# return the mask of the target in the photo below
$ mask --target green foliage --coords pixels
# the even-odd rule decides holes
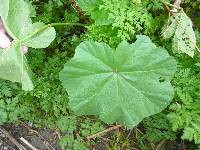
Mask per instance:
[[[68,97],[66,92],[63,88],[59,80],[58,79],[58,72],[61,70],[63,62],[65,62],[66,57],[67,53],[59,53],[55,51],[55,53],[51,56],[47,57],[47,53],[46,55],[43,50],[39,50],[39,49],[36,51],[32,49],[29,52],[28,57],[31,67],[35,74],[34,79],[35,88],[31,91],[27,93],[24,93],[20,100],[21,109],[23,109],[26,113],[21,114],[21,117],[34,123],[35,124],[47,124],[50,128],[53,124],[60,116],[69,114],[68,113],[68,106],[67,101],[68,103]],[[38,63],[33,63],[36,62]]]
[[[168,115],[169,119],[172,124],[173,130],[184,129],[183,131],[184,133],[182,137],[184,139],[190,140],[190,141],[194,140],[196,144],[200,142],[200,136],[199,138],[200,132],[200,124],[199,120],[200,110],[199,112],[200,103],[199,99],[200,97],[199,93],[200,89],[200,85],[199,74],[194,72],[193,70],[188,68],[184,69],[185,68],[180,68],[178,72],[177,72],[173,81],[174,88],[176,93],[176,97],[175,98],[174,103],[171,104],[169,108],[171,112]]]
[[[13,84],[14,83],[7,82],[0,80],[0,124],[11,122],[13,122],[17,121],[20,114],[21,113],[23,113],[21,109],[18,105],[19,100],[20,102],[19,95],[21,94],[20,89],[17,85]]]
[[[117,0],[113,2],[109,1],[104,1],[104,5],[105,9],[110,11],[109,16],[109,20],[113,20],[112,24],[112,28],[114,29],[118,29],[118,31],[117,36],[121,38],[123,40],[127,39],[128,40],[132,39],[134,35],[142,31],[143,29],[143,33],[147,34],[153,31],[154,29],[154,21],[150,13],[148,13],[147,9],[141,4],[128,4],[124,2],[126,1],[120,1],[126,4],[122,4]],[[114,3],[115,5],[112,4]]]
[[[200,2],[199,0],[182,0],[182,5],[184,6],[184,10],[185,9],[187,13],[191,14],[195,13],[199,10]]]
[[[62,138],[59,142],[62,148],[79,150],[90,149],[129,149],[133,148],[144,149],[156,149],[156,146],[167,140],[167,144],[161,147],[168,149],[168,143],[172,140],[178,140],[181,134],[182,138],[196,143],[200,143],[199,97],[199,85],[200,57],[194,46],[193,41],[199,48],[200,44],[200,35],[198,30],[195,30],[196,40],[192,30],[200,27],[199,16],[198,12],[200,1],[190,0],[183,0],[181,5],[186,13],[180,12],[170,17],[168,24],[166,25],[164,37],[172,38],[173,42],[169,41],[162,41],[160,33],[163,25],[167,20],[168,12],[163,2],[174,4],[172,0],[76,0],[83,11],[85,15],[79,14],[69,1],[63,0],[24,0],[27,2],[12,0],[0,0],[0,14],[4,21],[8,34],[13,38],[23,40],[22,44],[18,42],[13,42],[13,47],[6,50],[1,50],[0,55],[3,53],[5,58],[13,64],[8,67],[18,64],[18,70],[23,70],[22,66],[28,67],[24,64],[29,64],[32,71],[32,80],[35,86],[33,90],[28,92],[21,91],[20,84],[2,80],[0,82],[0,124],[12,122],[25,121],[32,123],[37,127],[44,126],[54,129],[60,130],[62,134]],[[131,117],[141,117],[138,121],[156,111],[148,108],[159,108],[159,112],[168,105],[159,99],[169,96],[167,104],[172,96],[172,89],[169,83],[169,79],[166,80],[165,75],[172,77],[175,66],[172,62],[167,65],[163,59],[170,56],[160,48],[152,49],[150,54],[149,44],[145,43],[145,39],[139,44],[133,47],[137,42],[133,44],[128,44],[122,41],[126,40],[130,43],[134,42],[137,34],[146,34],[158,45],[164,47],[176,58],[179,63],[179,69],[174,78],[172,84],[175,90],[175,97],[171,105],[163,112],[154,116],[148,117],[138,126],[131,131],[122,128],[118,130],[109,132],[101,137],[90,141],[86,140],[87,137],[103,130],[107,126],[98,120],[88,116],[78,117],[69,109],[72,104],[72,99],[76,96],[72,95],[69,89],[76,88],[77,94],[81,94],[81,89],[87,92],[88,89],[82,89],[91,83],[89,94],[84,95],[84,102],[93,96],[97,98],[89,101],[87,106],[85,106],[85,110],[89,110],[93,113],[100,112],[101,107],[108,110],[114,106],[127,106],[127,103],[119,103],[119,98],[115,98],[116,94],[110,93],[116,90],[115,84],[111,84],[109,90],[102,89],[107,93],[101,95],[101,90],[92,95],[93,91],[99,87],[94,84],[102,80],[98,78],[99,68],[104,69],[109,67],[102,68],[101,60],[106,60],[111,62],[113,57],[118,51],[118,45],[122,42],[126,46],[121,46],[121,54],[118,53],[116,64],[108,64],[119,68],[123,63],[118,62],[128,62],[132,59],[125,59],[124,55],[131,57],[131,47],[139,51],[128,65],[119,69],[127,69],[133,63],[138,66],[131,68],[142,70],[144,66],[148,67],[157,64],[159,71],[153,75],[147,74],[131,75],[126,75],[126,79],[136,79],[127,87],[119,88],[120,94],[120,98],[125,98],[132,102],[140,99],[141,107],[138,103],[123,108],[126,110],[132,109]],[[28,36],[37,29],[44,26],[42,22],[48,24],[55,22],[62,22],[73,23],[80,22],[88,24],[85,28],[81,27],[56,27],[57,36],[48,49],[38,49],[49,45],[52,40],[44,42],[51,36],[45,37],[50,33],[54,34],[53,30],[43,30],[32,37]],[[63,87],[62,83],[59,79],[59,72],[63,69],[63,65],[71,58],[73,59],[68,62],[76,61],[74,68],[79,73],[73,74],[73,77],[78,75],[81,81],[71,83],[67,91]],[[83,46],[89,39],[92,46],[98,47],[96,42],[103,42],[107,44],[106,49],[90,48],[96,54],[109,54],[112,46],[112,54],[101,57],[97,58],[94,62],[90,54],[83,55]],[[117,109],[110,115],[106,114],[106,119],[108,120],[119,117],[123,118],[124,112]],[[19,37],[20,30],[22,29],[23,18],[27,16],[33,20]],[[21,72],[15,72],[4,75],[3,70],[9,67],[1,68],[2,62],[0,62],[0,74],[6,78],[14,78],[13,74],[21,74]],[[25,56],[21,51],[21,45],[37,48],[36,50],[29,48],[29,53]],[[82,58],[79,66],[79,60],[73,57],[76,46],[80,51],[79,53]],[[95,79],[88,80],[84,80],[90,72],[92,67]],[[150,92],[151,98],[147,99],[143,99],[139,93]],[[175,53],[171,53],[171,47],[177,52],[186,53],[195,57],[191,58],[185,55]],[[157,103],[151,105],[147,103],[149,99],[158,99]],[[13,16],[12,8],[22,11],[23,5],[23,13],[17,12]],[[130,93],[134,87],[141,87],[139,91]],[[16,2],[13,7],[8,8],[8,2]],[[99,102],[97,107],[91,107],[95,102],[98,97]],[[159,90],[155,84],[162,84],[164,88]],[[129,121],[127,115],[123,121]],[[23,73],[26,73],[27,68],[24,68]],[[19,75],[17,80],[21,82],[21,79]],[[125,86],[124,82],[120,82],[121,85]],[[167,81],[169,89],[165,86]],[[141,114],[148,112],[148,115]],[[7,20],[7,15],[11,18]],[[193,145],[191,149],[196,149]],[[192,29],[192,20],[194,25]],[[79,45],[82,41],[82,47]],[[170,5],[170,9],[174,9]],[[163,72],[159,72],[161,68]],[[163,95],[162,91],[166,91]],[[68,101],[68,93],[70,97]],[[11,13],[10,16],[6,13]],[[71,75],[68,80],[72,78]]]
[[[200,47],[200,34],[199,30],[195,30],[195,33],[197,41],[197,47]]]
[[[71,136],[66,135],[66,136],[63,137],[60,142],[61,147],[66,149],[66,150],[70,149],[79,150],[88,150],[88,149],[83,143],[80,138],[76,138],[78,139],[74,140],[75,139]]]
[[[34,90],[29,92],[25,92],[21,91],[18,85],[10,82],[1,81],[0,88],[0,111],[1,113],[0,124],[7,122],[15,122],[22,119],[31,123],[37,127],[44,125],[48,127],[53,129],[58,128],[63,132],[63,136],[59,143],[60,143],[61,147],[66,147],[66,149],[71,149],[71,147],[78,150],[86,149],[90,145],[85,142],[85,138],[90,135],[100,131],[104,129],[102,123],[96,120],[92,121],[91,119],[79,118],[71,113],[68,108],[68,97],[66,92],[61,83],[58,79],[58,73],[62,68],[65,61],[66,63],[66,58],[71,55],[71,53],[61,52],[57,50],[50,54],[45,53],[44,49],[30,49],[27,57],[29,61],[30,66],[34,73],[34,82],[35,86]],[[74,45],[76,45],[72,38],[70,42]],[[69,43],[68,50],[72,49]],[[73,136],[75,132],[78,137]]]
[[[136,34],[141,33],[149,34],[155,31],[155,27],[156,25],[151,13],[148,12],[148,10],[143,3],[133,3],[127,0],[123,1],[117,0],[102,0],[98,1],[94,0],[93,3],[88,2],[90,1],[77,0],[78,4],[83,10],[87,12],[87,14],[90,14],[92,19],[96,22],[95,23],[88,27],[88,30],[85,35],[86,39],[89,39],[94,40],[99,42],[103,42],[107,43],[112,46],[115,47],[123,40],[132,40],[134,39]]]
[[[129,135],[130,137],[132,132],[133,134],[132,130],[128,131],[130,130],[121,130],[114,132],[112,135],[112,141],[108,143],[108,146],[107,144],[106,149],[111,150],[118,150],[123,147],[125,149],[131,149],[132,147],[136,147],[134,146],[133,145],[134,141],[132,140],[135,140],[129,137]],[[128,137],[130,138],[127,138]]]
[[[165,9],[165,5],[163,5],[163,1],[166,2],[170,3],[171,0],[142,0],[143,5],[149,10],[153,11],[157,12],[156,11],[160,10],[164,10]]]
[[[176,135],[177,133],[172,130],[171,125],[166,115],[166,112],[162,112],[160,113],[150,117],[143,120],[142,127],[139,126],[139,129],[138,129],[136,129],[136,137],[139,149],[152,149],[152,146],[155,145],[159,145],[160,141],[161,143],[164,141],[173,141],[177,138]],[[160,149],[170,149],[167,144],[166,142],[165,144],[161,145]],[[143,133],[139,130],[140,128],[145,131]]]
[[[61,147],[65,148],[66,150],[70,149],[79,150],[87,150],[88,145],[85,141],[84,143],[86,137],[92,134],[94,134],[104,129],[104,128],[101,123],[96,120],[95,122],[89,119],[79,118],[79,127],[78,124],[78,118],[72,114],[69,115],[71,116],[65,117],[61,117],[57,122],[57,124],[59,128],[65,134],[61,140],[60,143]],[[76,135],[76,136],[73,135],[77,134]]]
[[[37,17],[33,18],[34,22],[39,22],[37,21],[44,22],[46,24],[54,22],[75,22],[79,21],[79,19],[78,15],[75,10],[71,7],[69,2],[65,0],[47,0],[49,1],[41,2],[34,2],[33,4],[37,5],[35,6],[41,5],[40,7],[36,7],[37,13]]]
[[[116,28],[115,30],[111,27],[113,26],[102,26],[98,27],[95,25],[91,25],[87,27],[87,31],[84,35],[83,38],[87,40],[91,40],[101,42],[107,43],[111,46],[113,47],[117,47],[117,46],[121,41],[121,37],[120,39],[117,35],[118,30]]]
[[[143,122],[144,127],[146,132],[143,138],[147,139],[149,142],[154,143],[158,142],[162,140],[170,140],[172,141],[176,139],[176,133],[172,131],[171,126],[166,116],[166,114],[162,113],[155,115],[151,117],[145,119]]]
[[[91,17],[95,22],[98,25],[108,25],[113,22],[112,21],[111,19],[110,21],[108,14],[109,16],[109,11],[105,9],[102,5],[104,4],[104,1],[102,0],[91,0],[93,1],[87,0],[76,0],[77,3],[82,10],[86,12],[86,14],[92,15],[91,16]],[[122,1],[121,5],[123,3]]]
[[[82,43],[76,48],[76,52],[74,58],[66,64],[64,69],[60,74],[60,78],[68,92],[70,100],[70,107],[79,115],[95,115],[100,117],[100,119],[107,123],[112,123],[117,122],[121,123],[127,127],[130,128],[138,124],[143,118],[159,112],[167,106],[173,97],[173,91],[169,82],[173,75],[176,69],[176,62],[173,58],[169,56],[165,49],[157,48],[147,36],[137,36],[137,41],[131,45],[126,42],[122,42],[117,48],[116,50],[112,49],[107,45],[103,43],[91,42],[87,41]],[[152,88],[151,85],[155,85]]]

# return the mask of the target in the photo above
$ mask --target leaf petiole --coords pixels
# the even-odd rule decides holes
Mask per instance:
[[[50,23],[52,24],[45,25],[38,29],[37,29],[29,35],[20,41],[23,42],[32,37],[36,35],[46,29],[50,27],[61,26],[86,26],[86,24],[76,23]]]

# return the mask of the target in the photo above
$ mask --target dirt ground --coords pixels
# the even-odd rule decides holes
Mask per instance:
[[[3,126],[0,126],[0,150],[19,150],[17,149],[26,150],[60,150],[59,146],[58,146],[57,142],[59,138],[59,133],[53,132],[51,130],[43,128],[44,129],[35,129],[31,128],[25,124],[21,123],[23,124],[17,125],[15,125],[7,124]]]
[[[26,124],[22,123],[17,125],[11,124],[6,124],[2,126],[0,126],[0,150],[63,150],[58,146],[58,142],[61,136],[59,132],[52,131],[49,129],[43,128],[35,129],[37,128],[32,128]],[[165,149],[170,150],[186,150],[190,148],[188,147],[190,144],[189,142],[185,142],[182,140],[178,140],[180,141],[162,141],[156,146],[155,150],[159,150],[163,149],[159,146],[165,147]],[[101,141],[97,142],[95,147],[94,147],[90,149],[97,150],[106,150],[106,143],[105,143],[100,140]],[[140,149],[134,148],[134,150],[138,150]],[[109,135],[110,134],[106,135],[109,136]]]

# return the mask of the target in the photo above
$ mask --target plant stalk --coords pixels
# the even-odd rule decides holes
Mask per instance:
[[[86,26],[86,24],[76,23],[50,23],[52,24],[45,25],[38,29],[37,29],[29,35],[20,41],[23,42],[32,37],[36,35],[46,29],[50,27],[61,26]]]

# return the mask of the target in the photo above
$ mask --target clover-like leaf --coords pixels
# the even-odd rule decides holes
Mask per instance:
[[[33,90],[33,84],[29,75],[30,71],[27,63],[26,58],[22,51],[22,46],[25,46],[35,48],[44,48],[50,45],[50,43],[54,40],[55,36],[55,31],[53,27],[44,28],[41,32],[37,31],[45,25],[42,23],[34,23],[33,25],[30,16],[30,12],[27,3],[22,0],[0,0],[0,16],[6,30],[9,35],[13,41],[10,47],[6,49],[0,49],[0,79],[8,80],[16,82],[22,83],[22,88],[25,90]]]
[[[107,123],[111,123],[118,122],[130,128],[138,124],[145,117],[158,113],[168,106],[173,97],[173,89],[170,83],[172,77],[176,70],[176,62],[174,58],[169,56],[166,50],[162,48],[157,48],[147,36],[141,36],[137,36],[137,40],[134,44],[129,44],[126,42],[122,42],[115,50],[103,43],[88,41],[81,43],[76,49],[75,56],[67,63],[66,63],[64,68],[60,73],[60,78],[69,95],[71,109],[79,115],[95,115],[100,117],[100,119]]]
[[[172,46],[174,52],[183,53],[184,53],[192,57],[194,56],[194,52],[196,45],[196,40],[195,33],[192,26],[193,26],[192,22],[188,16],[187,16],[183,10],[180,11],[175,13],[171,16],[170,17],[167,24],[163,29],[162,31],[162,35],[164,39],[169,39],[172,37],[173,37],[173,41]]]

